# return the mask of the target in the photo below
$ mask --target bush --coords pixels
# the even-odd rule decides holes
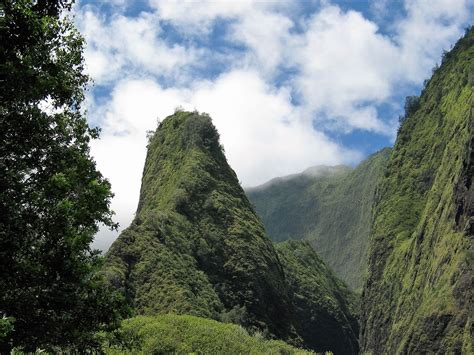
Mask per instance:
[[[8,317],[4,315],[0,319],[0,342],[8,342],[8,340],[9,336],[14,329],[14,323],[15,319],[12,317]]]
[[[249,335],[245,329],[238,325],[221,323],[213,320],[190,316],[168,314],[151,317],[140,316],[124,321],[119,331],[109,335],[104,342],[102,350],[107,354],[117,354],[128,352],[136,354],[167,353],[193,353],[216,354],[312,354],[311,352],[299,349],[280,341],[264,339],[260,333],[256,336]]]

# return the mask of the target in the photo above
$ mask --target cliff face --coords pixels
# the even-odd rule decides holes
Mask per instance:
[[[187,314],[239,323],[250,329],[257,329],[281,338],[289,338],[291,331],[291,305],[283,271],[271,241],[265,235],[264,229],[246,197],[233,170],[228,165],[219,143],[218,134],[208,116],[185,112],[179,112],[164,120],[150,141],[142,181],[139,205],[132,225],[123,232],[109,250],[105,271],[112,282],[123,290],[134,309],[141,315],[168,313]]]
[[[441,67],[435,71],[419,99],[411,100],[405,120],[401,126],[391,158],[377,194],[371,238],[369,265],[369,276],[364,289],[362,304],[361,351],[377,353],[473,353],[474,281],[473,193],[472,180],[474,169],[473,137],[474,31],[472,27],[452,50],[444,56]]]
[[[329,167],[316,167],[297,175],[275,179],[260,187],[247,189],[247,193],[271,238],[278,242],[290,239],[308,240],[322,258],[352,289],[360,291],[367,266],[367,254],[370,229],[371,212],[374,198],[375,188],[387,164],[391,150],[387,148],[369,157],[354,169],[345,166]]]
[[[357,318],[358,310],[358,297],[339,279],[333,273],[324,263],[308,242],[298,241],[287,241],[276,245],[277,250],[292,294],[294,306],[295,326],[297,332],[303,339],[306,345],[319,352],[330,351],[335,354],[358,354],[358,339],[359,327]]]

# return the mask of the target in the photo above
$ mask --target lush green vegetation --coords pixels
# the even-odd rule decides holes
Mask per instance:
[[[285,339],[292,336],[290,299],[283,272],[272,243],[266,236],[263,228],[239,184],[235,173],[229,166],[221,149],[217,132],[208,116],[189,112],[178,112],[163,121],[151,139],[143,175],[139,205],[133,224],[122,233],[107,254],[107,265],[104,272],[112,283],[121,288],[138,314],[178,313],[212,318],[242,324],[248,329],[261,331]]]
[[[100,223],[113,227],[109,205],[111,197],[110,185],[97,170],[89,152],[89,141],[98,137],[98,131],[89,127],[81,109],[88,77],[83,74],[83,41],[66,15],[72,1],[39,1],[19,0],[0,2],[0,75],[1,79],[0,104],[0,353],[9,353],[13,346],[20,351],[33,351],[37,348],[53,350],[59,347],[72,349],[94,347],[94,333],[118,323],[121,308],[120,298],[96,273],[101,263],[98,253],[91,251],[90,245]],[[47,103],[51,109],[43,109]]]
[[[474,116],[474,29],[470,28],[452,50],[445,54],[441,65],[434,73],[421,94],[415,105],[410,105],[403,120],[391,158],[377,194],[369,263],[370,274],[365,286],[362,304],[362,350],[377,353],[472,353],[474,336],[472,302],[474,296],[473,273],[473,217],[474,211],[472,178],[474,174]]]
[[[329,270],[307,244],[288,244],[288,249],[281,245],[278,254],[238,182],[236,175],[227,163],[219,143],[219,137],[208,115],[188,112],[178,112],[164,120],[150,140],[148,154],[144,170],[139,204],[135,219],[130,227],[122,233],[109,250],[104,273],[113,285],[122,290],[131,305],[139,315],[173,314],[198,316],[241,325],[251,333],[259,332],[266,338],[278,338],[319,351],[332,350],[336,353],[355,353],[357,348],[357,322],[354,316],[353,296]],[[218,350],[222,344],[218,340],[214,345]],[[246,347],[251,343],[243,342],[240,346]],[[229,325],[227,329],[240,329]]]
[[[274,180],[260,187],[248,189],[247,194],[264,224],[271,238],[277,242],[290,239],[303,239],[308,241],[323,259],[352,289],[360,291],[367,265],[366,261],[370,228],[371,213],[376,185],[384,170],[390,155],[390,149],[385,149],[369,157],[353,170],[348,167],[315,167],[304,173]]]
[[[89,141],[98,137],[98,130],[89,127],[81,107],[88,78],[83,72],[83,41],[66,14],[73,2],[68,0],[8,0],[0,2],[0,53],[2,57],[0,107],[0,353],[31,353],[39,350],[53,353],[100,352],[108,353],[311,354],[294,346],[340,354],[356,354],[359,350],[358,297],[332,272],[331,268],[358,292],[367,267],[368,235],[371,241],[368,274],[361,305],[362,331],[361,351],[371,353],[474,353],[474,320],[472,304],[474,297],[474,186],[474,28],[469,29],[452,51],[447,53],[420,96],[408,96],[395,148],[381,150],[354,169],[341,166],[312,168],[304,173],[271,182],[248,192],[277,246],[273,244],[225,158],[216,130],[207,114],[179,111],[164,120],[150,137],[138,208],[131,226],[123,231],[104,259],[89,247],[100,223],[115,229],[109,205],[112,196],[109,183],[97,170],[89,152]],[[121,321],[121,317],[131,314],[135,317]]]
[[[284,268],[286,277],[292,292],[295,311],[295,325],[297,332],[303,339],[305,344],[318,352],[331,351],[335,354],[358,354],[358,338],[359,328],[357,319],[358,309],[358,297],[340,280],[334,274],[324,263],[308,242],[298,241],[288,241],[277,244],[277,250]]]
[[[104,340],[103,351],[107,354],[121,354],[125,353],[142,354],[170,353],[236,354],[311,354],[311,352],[295,348],[281,341],[275,340],[265,340],[261,333],[250,334],[239,325],[223,323],[213,320],[190,316],[169,314],[154,316],[140,316],[124,321],[121,328],[113,334],[107,336]]]

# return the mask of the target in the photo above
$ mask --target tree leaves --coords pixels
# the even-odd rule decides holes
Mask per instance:
[[[13,331],[0,340],[0,351],[6,351],[14,345],[32,352],[38,347],[51,350],[58,346],[67,347],[92,346],[95,331],[117,323],[122,306],[120,297],[104,283],[96,271],[101,264],[99,255],[89,248],[100,222],[114,229],[110,207],[111,194],[109,182],[97,171],[89,152],[89,141],[98,137],[98,130],[89,127],[81,108],[88,77],[83,74],[83,41],[66,14],[59,14],[71,6],[71,1],[2,1],[3,14],[0,29],[0,78],[2,85],[0,96],[0,241],[0,314],[16,318]]]

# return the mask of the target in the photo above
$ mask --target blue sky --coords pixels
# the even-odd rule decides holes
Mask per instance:
[[[356,164],[369,154],[393,144],[405,97],[418,94],[444,50],[449,50],[473,19],[473,0],[337,1],[220,1],[122,0],[104,1],[80,0],[74,11],[77,25],[87,42],[85,53],[86,67],[95,84],[89,91],[86,103],[90,123],[102,127],[102,137],[91,146],[99,168],[110,181],[116,195],[112,206],[122,227],[128,226],[136,207],[146,150],[146,131],[155,129],[157,120],[172,114],[176,106],[209,113],[219,131],[229,161],[244,186],[258,185],[274,177],[299,172],[312,165]],[[98,236],[98,247],[106,247],[115,236],[104,232]]]

